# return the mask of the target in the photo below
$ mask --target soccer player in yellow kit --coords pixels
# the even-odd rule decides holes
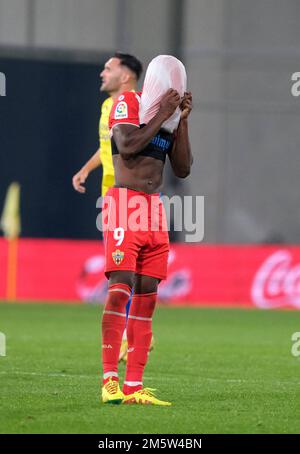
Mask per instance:
[[[142,71],[142,65],[137,58],[128,54],[117,53],[106,62],[103,70],[100,74],[102,81],[100,91],[108,92],[109,96],[103,103],[101,109],[101,113],[99,125],[99,135],[100,145],[98,149],[79,171],[74,175],[72,180],[74,189],[82,194],[86,192],[84,184],[89,174],[94,170],[102,165],[103,169],[102,187],[102,191],[101,195],[104,196],[109,188],[114,185],[114,170],[112,158],[111,146],[108,123],[110,111],[114,101],[125,91],[136,91],[137,87],[137,83]]]
[[[103,171],[101,196],[104,196],[110,187],[114,186],[114,171],[108,122],[111,109],[114,102],[124,91],[137,91],[137,82],[142,72],[142,64],[137,58],[131,55],[117,52],[106,62],[103,70],[100,74],[102,81],[100,90],[109,94],[109,97],[102,103],[99,125],[99,139],[100,145],[98,149],[92,156],[73,177],[72,181],[74,189],[80,193],[85,193],[86,189],[84,185],[90,173],[101,166]],[[120,359],[126,360],[127,354],[127,348],[126,333],[125,331],[120,353]]]

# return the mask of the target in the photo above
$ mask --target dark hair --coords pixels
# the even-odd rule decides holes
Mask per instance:
[[[136,76],[137,80],[139,79],[141,74],[143,70],[142,64],[135,56],[128,54],[126,54],[121,52],[117,52],[114,54],[114,58],[118,58],[120,60],[121,64],[125,66],[131,70]]]

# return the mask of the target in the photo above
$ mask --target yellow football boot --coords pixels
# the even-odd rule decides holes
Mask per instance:
[[[124,396],[123,404],[132,404],[153,405],[165,406],[169,406],[172,404],[169,402],[160,400],[156,398],[153,392],[156,389],[148,388],[144,388],[131,394],[127,395]]]
[[[115,380],[114,380],[110,377],[108,382],[102,387],[102,399],[103,403],[117,404],[121,404],[122,403],[125,396],[124,395],[119,386],[119,382]]]

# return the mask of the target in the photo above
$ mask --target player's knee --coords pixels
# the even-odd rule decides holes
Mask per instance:
[[[125,284],[129,286],[131,290],[132,289],[134,282],[134,273],[130,271],[112,271],[109,276],[109,286],[119,283]]]
[[[150,276],[142,275],[138,275],[137,274],[136,279],[134,286],[134,293],[137,294],[153,293],[157,292],[158,286],[160,279],[155,278]]]
[[[105,303],[105,311],[111,311],[121,313],[125,315],[126,306],[131,295],[132,288],[126,283],[124,283],[119,281],[115,283],[110,283]]]

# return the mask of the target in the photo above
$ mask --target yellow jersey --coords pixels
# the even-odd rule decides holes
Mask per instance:
[[[114,186],[114,169],[112,157],[111,143],[110,139],[109,130],[109,117],[111,109],[113,105],[113,99],[110,97],[103,102],[101,109],[101,114],[99,124],[99,132],[100,152],[100,156],[102,164],[103,171],[102,182],[102,196],[104,196],[110,187]]]

